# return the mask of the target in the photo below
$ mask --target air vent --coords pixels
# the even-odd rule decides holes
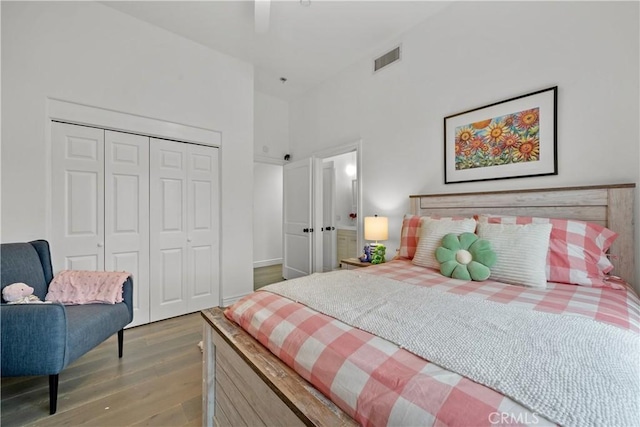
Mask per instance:
[[[374,60],[374,72],[378,71],[383,68],[399,60],[400,58],[400,45],[392,50],[385,54]]]

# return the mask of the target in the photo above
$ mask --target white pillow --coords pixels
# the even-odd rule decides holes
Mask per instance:
[[[546,288],[547,281],[546,276],[546,261],[552,224],[528,224],[524,225],[508,224],[492,224],[480,222],[478,226],[477,233],[480,238],[488,240],[497,256],[497,261],[491,269],[490,279],[507,283],[539,288]]]
[[[421,222],[420,236],[415,255],[412,261],[415,264],[424,267],[434,268],[439,270],[440,265],[435,256],[436,249],[441,246],[442,238],[447,234],[451,233],[460,234],[466,232],[475,232],[476,224],[475,219],[471,218],[456,219],[448,218],[435,219],[424,217]]]

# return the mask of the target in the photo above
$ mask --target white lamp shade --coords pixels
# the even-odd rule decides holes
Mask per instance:
[[[375,216],[376,217],[364,217],[364,236],[365,240],[372,240],[376,241],[381,240],[388,240],[388,218]]]

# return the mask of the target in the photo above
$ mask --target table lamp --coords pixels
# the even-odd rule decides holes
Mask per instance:
[[[369,244],[369,261],[375,264],[384,262],[385,246],[377,242],[380,240],[388,240],[388,218],[376,216],[370,217],[364,217],[364,236],[365,240],[372,240],[376,242]],[[365,247],[365,255],[367,251]]]
[[[388,240],[388,218],[376,216],[370,217],[365,217],[364,222],[364,234],[365,240],[375,240],[374,246],[377,246],[379,240]]]

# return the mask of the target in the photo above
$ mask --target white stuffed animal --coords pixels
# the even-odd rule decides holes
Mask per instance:
[[[37,296],[33,295],[34,288],[31,287],[24,283],[18,282],[19,283],[14,283],[7,286],[2,290],[2,294],[5,301],[10,304],[44,303]]]

